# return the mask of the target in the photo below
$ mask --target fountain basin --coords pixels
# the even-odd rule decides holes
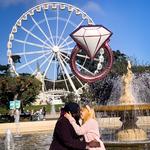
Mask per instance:
[[[119,121],[120,120],[122,124],[121,127],[120,127],[115,130],[115,137],[116,141],[124,142],[139,141],[146,141],[149,139],[148,136],[147,131],[146,131],[138,126],[136,122],[138,121],[138,116],[149,116],[150,112],[150,104],[128,104],[126,105],[116,105],[100,106],[96,106],[95,109],[96,112],[101,112],[107,115],[108,118],[108,116],[115,117],[120,117]],[[112,123],[113,125],[113,122]]]
[[[15,149],[20,150],[26,149],[31,150],[39,149],[42,150],[48,150],[50,146],[50,144],[52,140],[52,133],[48,132],[44,132],[40,133],[38,132],[33,134],[28,134],[21,136],[23,137],[18,138],[14,138]],[[114,141],[116,142],[104,142],[105,145],[107,150],[149,150],[150,148],[150,141],[146,141],[130,142],[120,142]],[[0,137],[0,146],[1,144],[0,150],[4,150],[4,137]]]
[[[150,110],[150,104],[128,104],[124,105],[109,105],[99,106],[95,106],[95,108],[94,108],[96,112],[112,112],[119,111],[117,112],[121,111],[125,111],[136,110],[136,111],[143,110],[143,111]]]
[[[105,142],[106,149],[107,148],[110,150],[149,150],[150,148],[150,141],[142,141],[134,142],[136,141],[126,142],[120,142],[114,141],[116,142]]]
[[[119,141],[124,142],[131,141],[129,142],[134,141],[142,141],[146,140],[144,141],[148,140],[147,134],[144,130],[139,128],[134,128],[136,129],[125,129],[118,131],[116,135],[118,140]]]

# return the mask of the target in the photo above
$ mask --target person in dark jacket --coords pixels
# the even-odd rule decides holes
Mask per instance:
[[[88,143],[86,143],[84,137],[82,136],[78,136],[75,131],[74,129],[66,117],[63,116],[65,115],[61,115],[57,122],[54,130],[53,139],[49,150],[85,150],[89,147],[99,147],[100,145],[101,144],[95,141],[92,141]],[[70,113],[74,118],[79,125],[80,112],[80,108],[78,104],[73,102],[69,102],[71,103],[66,104],[63,110],[64,111]]]

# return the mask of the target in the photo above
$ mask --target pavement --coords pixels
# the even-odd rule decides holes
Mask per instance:
[[[26,134],[31,133],[42,132],[47,131],[52,132],[55,126],[57,120],[49,120],[45,121],[36,121],[28,122],[12,123],[1,123],[0,126],[0,134],[5,134],[8,128],[9,129],[10,129],[12,133],[16,134],[18,132],[20,134]]]
[[[13,134],[14,132],[14,134],[18,132],[21,134],[25,134],[37,132],[43,132],[47,131],[51,132],[53,131],[57,120],[59,116],[59,112],[58,114],[46,114],[45,119],[41,121],[33,121],[14,123],[0,123],[0,133],[1,135],[6,133],[7,129],[10,129]]]

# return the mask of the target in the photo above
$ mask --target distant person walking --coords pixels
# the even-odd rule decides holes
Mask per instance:
[[[42,112],[45,120],[46,113],[46,110],[45,105],[42,109]]]
[[[20,119],[20,113],[19,109],[16,109],[14,113],[14,115],[15,123],[19,123]]]
[[[10,116],[10,122],[14,122],[14,110],[10,110],[9,114]]]
[[[42,120],[43,120],[44,117],[43,112],[43,108],[41,108],[38,113],[39,113],[39,118],[37,119],[41,121]]]

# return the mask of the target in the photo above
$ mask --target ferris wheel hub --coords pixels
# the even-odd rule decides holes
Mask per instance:
[[[53,46],[52,51],[53,49],[53,52],[57,53],[58,51],[59,53],[60,49],[58,46]]]

